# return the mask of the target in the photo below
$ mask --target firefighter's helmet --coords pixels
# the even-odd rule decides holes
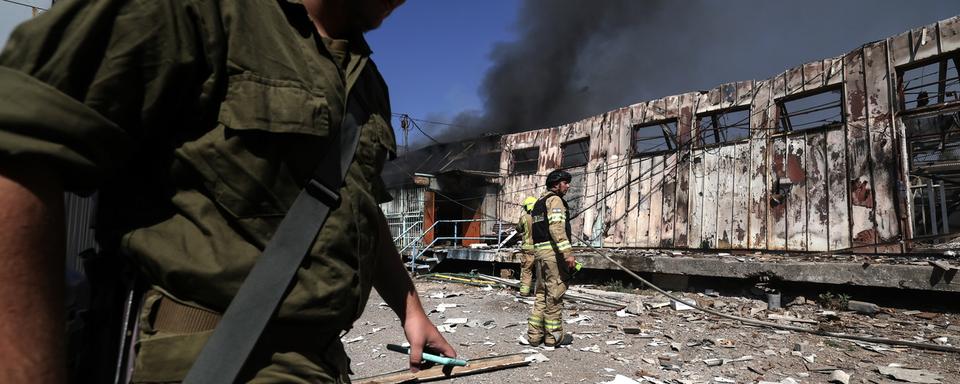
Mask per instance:
[[[537,200],[536,198],[532,196],[528,196],[523,200],[522,204],[526,211],[532,211]]]

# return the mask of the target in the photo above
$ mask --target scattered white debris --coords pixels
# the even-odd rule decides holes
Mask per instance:
[[[386,328],[387,327],[375,327],[369,332],[367,333],[369,334],[373,334],[378,332]]]
[[[603,368],[604,370],[605,371],[609,373],[615,372],[615,369],[607,368]]]
[[[539,363],[549,361],[550,359],[541,353],[538,353],[530,355],[525,358],[524,357],[524,361],[534,363]]]
[[[804,356],[802,357],[805,362],[812,364],[815,362],[816,354],[810,354],[812,355]]]
[[[598,345],[595,344],[595,345],[588,347],[581,348],[579,349],[580,351],[589,352],[599,353],[601,352]]]
[[[453,308],[458,307],[458,304],[452,303],[442,303],[436,306],[436,312],[444,313],[447,308]]]
[[[343,340],[343,342],[344,344],[348,344],[364,340],[364,337],[362,336],[357,336],[357,337],[349,339]]]
[[[488,285],[482,288],[483,291],[491,291],[493,290],[492,286]]]
[[[449,318],[444,321],[444,324],[465,325],[468,321],[468,318]]]
[[[646,381],[648,381],[654,384],[666,384],[666,383],[653,377],[649,376],[642,376],[642,378]]]
[[[539,353],[539,351],[535,349],[529,348],[528,348],[520,351],[520,353],[528,354],[532,354]]]
[[[580,316],[566,320],[566,324],[571,324],[581,322],[592,320],[592,318],[588,316],[582,315],[578,315]]]
[[[605,342],[608,345],[622,345],[624,344],[623,340],[610,340]]]
[[[755,358],[751,355],[746,355],[741,357],[733,359],[723,359],[723,364],[738,362],[749,361],[753,360]]]
[[[717,376],[719,377],[714,377],[713,380],[714,382],[723,383],[733,383],[735,384],[736,382],[735,380],[723,377],[721,377]]]
[[[670,303],[672,308],[677,311],[691,310],[694,308],[689,305],[697,305],[697,302],[693,299],[683,299],[683,302],[673,300],[672,299]]]
[[[944,345],[948,343],[949,341],[948,337],[943,336],[945,337],[940,337],[933,339],[937,344]]]
[[[647,346],[655,347],[660,346],[667,345],[667,343],[662,341],[658,339],[652,339],[650,343],[647,344]]]
[[[659,302],[655,303],[644,303],[646,306],[652,309],[655,309],[668,306],[670,305],[670,302]]]
[[[438,325],[437,328],[439,332],[444,333],[456,333],[456,325],[454,324],[446,324],[442,325]]]
[[[616,312],[616,314],[617,317],[636,317],[636,315],[628,312],[627,311],[626,309],[622,309]]]
[[[618,373],[612,381],[602,382],[599,384],[639,384],[641,383],[637,381],[628,377],[619,374]]]
[[[530,345],[529,341],[524,337],[523,336],[519,336],[516,340],[517,340],[519,344],[524,345]]]
[[[828,379],[829,382],[834,383],[845,384],[849,384],[850,375],[841,370],[834,370],[831,374]]]
[[[718,366],[723,364],[723,360],[718,358],[709,358],[702,361],[708,366]]]

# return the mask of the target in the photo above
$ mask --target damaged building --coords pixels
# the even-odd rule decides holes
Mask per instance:
[[[768,79],[731,82],[712,89],[648,100],[560,126],[503,135],[477,150],[468,142],[430,147],[386,170],[398,177],[388,184],[397,200],[384,206],[404,253],[419,255],[438,253],[449,257],[496,261],[515,261],[501,231],[520,215],[519,201],[541,194],[546,173],[564,168],[575,176],[569,196],[573,236],[588,267],[609,268],[601,259],[588,257],[601,249],[615,249],[627,264],[639,271],[735,277],[766,271],[795,281],[958,291],[960,287],[951,280],[957,269],[947,269],[949,278],[931,279],[931,266],[906,265],[890,255],[943,254],[943,246],[960,227],[960,147],[960,17],[954,17],[865,45],[843,55],[802,64]],[[869,268],[843,258],[832,265],[833,274],[808,273],[791,261],[827,260],[834,255],[878,255],[892,264]],[[706,260],[701,255],[750,254],[752,261],[730,269],[723,258]],[[500,158],[497,165],[467,164],[464,160],[490,158],[494,152]],[[475,242],[486,242],[490,249],[468,249]],[[666,256],[653,250],[670,250]]]

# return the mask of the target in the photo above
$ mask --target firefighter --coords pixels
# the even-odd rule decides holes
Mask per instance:
[[[531,285],[533,277],[533,269],[535,257],[534,252],[534,244],[532,238],[532,217],[530,213],[538,199],[532,196],[527,196],[522,203],[523,211],[517,224],[517,231],[522,234],[522,238],[521,251],[522,255],[521,266],[521,279],[519,291],[522,296],[529,296],[531,293]]]
[[[538,346],[542,343],[549,347],[570,344],[573,335],[564,334],[562,324],[562,297],[566,291],[568,282],[576,265],[570,241],[571,235],[567,203],[563,198],[570,186],[571,176],[567,171],[555,170],[548,174],[546,181],[547,189],[536,202],[531,213],[533,219],[532,236],[534,243],[536,265],[542,276],[538,276],[535,304],[528,320],[528,341],[533,346]]]

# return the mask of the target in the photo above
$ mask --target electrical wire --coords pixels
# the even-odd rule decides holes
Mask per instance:
[[[19,2],[11,0],[0,0],[1,1],[8,3],[22,6],[40,10],[43,11],[48,11],[48,9],[42,7]]]

